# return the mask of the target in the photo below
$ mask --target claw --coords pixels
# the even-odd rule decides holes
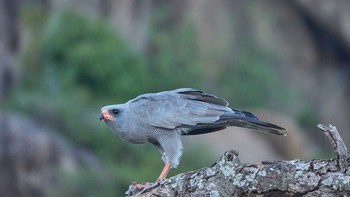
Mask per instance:
[[[141,184],[135,183],[137,182],[132,182],[132,186],[138,190],[143,190],[143,189],[148,187],[152,185],[154,183],[148,182],[142,182]]]

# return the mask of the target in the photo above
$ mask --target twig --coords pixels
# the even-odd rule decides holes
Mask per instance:
[[[340,168],[340,170],[344,173],[346,173],[350,163],[350,155],[345,144],[335,126],[331,125],[328,126],[328,127],[322,124],[317,124],[318,128],[323,131],[329,140],[333,147],[336,155],[337,156],[338,164]]]

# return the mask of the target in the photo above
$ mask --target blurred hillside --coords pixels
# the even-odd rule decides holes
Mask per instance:
[[[323,135],[315,129],[317,123],[333,124],[337,127],[347,144],[350,144],[349,122],[350,110],[350,3],[346,1],[308,0],[286,1],[270,0],[256,1],[233,0],[181,0],[177,1],[159,0],[108,0],[70,1],[48,0],[2,0],[0,6],[0,139],[3,143],[0,153],[0,196],[111,196],[122,195],[131,182],[154,181],[159,174],[163,164],[157,150],[150,145],[130,145],[123,142],[98,120],[101,107],[108,104],[124,102],[140,94],[184,87],[192,87],[226,98],[233,108],[249,110],[257,114],[263,119],[288,128],[286,139],[234,128],[222,132],[185,139],[185,152],[179,168],[170,173],[174,174],[210,165],[223,150],[234,148],[242,152],[241,158],[248,162],[273,159],[315,158],[332,156]]]

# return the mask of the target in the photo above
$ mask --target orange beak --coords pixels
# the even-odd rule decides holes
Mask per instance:
[[[112,121],[116,119],[112,116],[110,114],[108,111],[109,110],[102,110],[100,116],[100,122],[102,120],[106,121],[107,120],[112,120]]]

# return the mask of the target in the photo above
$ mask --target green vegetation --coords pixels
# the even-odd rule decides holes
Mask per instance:
[[[183,22],[183,24],[179,25],[170,24],[171,16],[170,7],[165,7],[163,11],[156,13],[151,22],[150,42],[150,50],[147,55],[147,62],[151,71],[157,82],[157,89],[160,90],[173,89],[181,87],[187,87],[191,84],[190,86],[196,88],[200,87],[202,80],[201,78],[202,72],[198,62],[198,52],[195,32],[193,26],[188,22]]]
[[[231,101],[237,105],[245,106],[258,107],[265,106],[268,102],[277,100],[276,96],[277,92],[282,92],[280,91],[276,91],[276,87],[280,89],[278,81],[279,81],[278,76],[275,70],[270,66],[261,60],[257,61],[258,58],[248,58],[250,59],[239,58],[238,63],[234,66],[227,67],[227,68],[223,74],[222,81],[223,82],[219,83],[224,85],[222,87],[227,94],[227,98],[232,98],[235,100]]]
[[[174,41],[164,32],[151,34],[155,48],[160,49],[152,56],[148,57],[134,51],[130,48],[122,37],[115,32],[102,20],[79,15],[67,11],[48,18],[45,26],[38,26],[21,58],[21,64],[26,75],[23,83],[7,102],[7,107],[29,115],[43,124],[60,132],[73,143],[95,152],[112,177],[108,182],[102,182],[95,180],[93,174],[84,170],[68,175],[62,175],[65,181],[61,188],[48,188],[50,196],[63,196],[77,194],[86,187],[94,189],[88,185],[97,185],[101,188],[97,192],[106,191],[101,196],[118,196],[123,194],[131,181],[143,182],[155,180],[159,174],[164,164],[158,151],[150,145],[130,145],[122,141],[111,133],[106,125],[98,121],[100,107],[113,103],[124,102],[141,93],[184,86],[193,82],[198,84],[199,80],[198,66],[195,61],[195,43],[187,40],[194,40],[194,34],[189,25],[181,26],[178,31],[179,35]],[[204,155],[194,160],[188,161],[178,169],[171,174],[191,170],[208,164]],[[41,12],[27,12],[26,18],[35,20]],[[183,157],[192,158],[197,154],[189,149]],[[181,46],[186,44],[189,51],[181,51]],[[97,193],[87,190],[84,194],[88,193],[93,196]],[[177,65],[181,65],[182,69],[177,69]],[[163,37],[160,42],[158,36]],[[181,57],[176,55],[181,52]]]
[[[76,15],[70,12],[66,12],[54,17],[49,22],[43,37],[43,46],[42,50],[43,58],[43,63],[49,76],[46,81],[54,80],[51,83],[57,84],[58,91],[62,92],[66,92],[68,88],[74,87],[76,91],[84,91],[89,97],[94,99],[103,97],[112,98],[121,93],[124,93],[119,98],[126,98],[138,94],[141,89],[150,89],[153,84],[148,82],[150,81],[150,75],[143,60],[128,47],[123,39],[109,28],[105,22],[98,20],[87,19]],[[55,91],[48,87],[49,92]]]

